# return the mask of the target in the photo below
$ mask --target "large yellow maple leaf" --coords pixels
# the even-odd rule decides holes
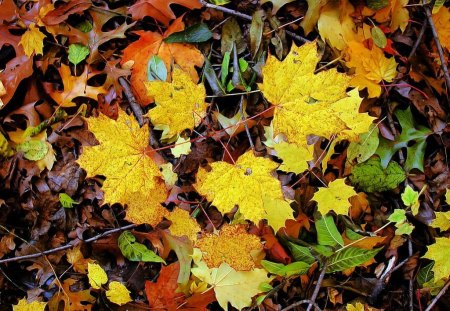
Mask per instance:
[[[428,250],[423,257],[434,261],[435,263],[432,269],[434,273],[434,280],[438,281],[442,279],[447,279],[450,275],[450,266],[448,260],[450,256],[450,238],[446,237],[441,237],[443,238],[437,237],[435,243],[429,246],[428,245]]]
[[[148,114],[152,122],[156,128],[164,130],[162,139],[168,139],[178,134],[188,128],[192,128],[200,124],[202,118],[206,113],[207,104],[205,101],[206,92],[204,86],[200,84],[193,83],[189,75],[182,70],[176,68],[172,73],[172,82],[159,81],[145,82],[149,96],[154,97],[156,105]]]
[[[394,58],[386,58],[382,50],[376,46],[373,46],[371,50],[365,47],[362,43],[354,41],[349,42],[346,50],[347,58],[346,65],[350,68],[355,68],[355,75],[350,82],[351,85],[362,89],[367,88],[370,97],[378,97],[381,93],[381,88],[379,84],[382,80],[389,82],[393,81],[397,74],[396,68],[397,64]]]
[[[148,147],[149,133],[146,127],[139,128],[136,120],[122,111],[119,111],[117,122],[103,115],[96,118],[86,118],[89,129],[96,137],[101,144],[91,147],[84,147],[83,152],[77,161],[87,172],[88,176],[102,175],[106,177],[103,187],[105,194],[105,203],[120,203],[128,206],[126,219],[136,223],[148,223],[154,226],[159,223],[169,212],[159,203],[164,201],[167,195],[167,191],[161,174],[158,167],[148,155],[149,151]]]
[[[269,224],[277,231],[279,228],[283,227],[286,219],[293,219],[292,210],[289,204],[284,199],[279,180],[278,180],[270,174],[277,168],[278,164],[266,158],[256,157],[249,151],[240,157],[234,165],[224,162],[216,162],[211,164],[212,169],[209,173],[201,167],[197,175],[196,189],[210,201],[223,213],[230,212],[236,204],[243,217],[256,223],[263,219],[267,219]]]
[[[306,136],[312,134],[329,138],[335,133],[342,139],[357,140],[358,135],[367,131],[374,118],[358,112],[361,101],[357,90],[346,92],[352,77],[338,72],[336,69],[314,73],[316,65],[320,59],[315,42],[311,42],[299,47],[293,46],[288,56],[282,61],[277,60],[274,56],[270,56],[263,70],[264,83],[258,84],[268,101],[277,106],[274,112],[273,126],[275,134],[284,133],[289,143],[295,143],[306,146]]]

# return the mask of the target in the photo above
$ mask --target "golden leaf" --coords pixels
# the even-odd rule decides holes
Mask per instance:
[[[36,27],[35,23],[31,23],[29,26],[28,30],[23,34],[19,43],[19,45],[22,45],[24,50],[25,54],[30,57],[34,52],[36,55],[43,54],[43,41],[46,36],[40,31],[38,27]]]
[[[356,89],[346,93],[351,77],[341,73],[334,69],[314,74],[315,68],[320,58],[317,51],[315,42],[298,47],[293,46],[288,56],[281,62],[271,55],[263,69],[264,82],[259,85],[268,101],[277,106],[274,112],[273,126],[275,134],[282,133],[286,136],[288,142],[306,146],[306,136],[312,134],[329,138],[335,133],[342,139],[357,140],[359,134],[367,131],[374,118],[358,112],[361,100]]]
[[[378,10],[372,10],[366,7],[364,8],[363,12],[362,12],[364,16],[369,16],[374,19],[379,23],[387,23],[388,21],[392,32],[395,32],[398,28],[403,32],[408,24],[409,20],[409,14],[408,10],[405,6],[408,4],[408,0],[390,0],[388,5]]]
[[[284,226],[286,219],[293,219],[292,210],[289,204],[284,199],[280,182],[270,174],[276,169],[278,164],[264,158],[256,157],[249,151],[240,157],[234,165],[224,162],[216,162],[211,164],[212,170],[209,172],[202,168],[198,171],[197,178],[196,189],[210,201],[223,213],[230,212],[238,204],[239,210],[243,217],[256,223],[263,219],[267,219],[269,224],[277,231]]]
[[[13,311],[44,311],[46,307],[47,303],[46,302],[42,302],[34,301],[30,303],[29,304],[25,298],[24,298],[20,300],[19,300],[17,305],[13,305]]]
[[[115,281],[113,281],[109,283],[109,288],[106,292],[106,297],[107,295],[108,300],[118,305],[122,305],[132,301],[132,300],[130,296],[130,292],[122,283]]]
[[[217,268],[210,269],[205,265],[200,265],[199,267],[191,269],[193,274],[202,281],[206,282],[212,286],[219,304],[224,310],[228,310],[228,303],[239,310],[240,310],[251,305],[252,301],[252,297],[261,292],[260,287],[261,283],[269,283],[274,277],[267,277],[267,271],[263,269],[255,269],[251,271],[237,271],[224,262]]]
[[[346,65],[350,68],[355,68],[355,75],[350,82],[350,85],[357,87],[361,90],[362,89],[367,88],[370,97],[378,97],[381,93],[381,88],[378,84],[383,80],[389,82],[393,81],[397,74],[396,68],[397,64],[394,58],[386,58],[382,50],[378,47],[374,45],[371,50],[367,48],[361,43],[353,41],[348,43],[348,47],[346,51],[347,55]]]
[[[172,149],[171,147],[171,153],[175,156],[173,157],[178,158],[182,155],[188,155],[191,151],[191,143],[189,139],[189,138],[178,137],[177,142],[176,140],[175,145]]]
[[[156,105],[148,114],[155,127],[169,127],[163,134],[163,139],[172,137],[178,134],[188,128],[193,128],[200,124],[201,120],[206,113],[207,104],[204,100],[206,95],[205,89],[203,85],[193,83],[189,75],[180,69],[175,69],[172,74],[172,82],[159,81],[145,82],[149,96],[154,97]]]
[[[432,269],[434,273],[434,280],[437,281],[443,279],[447,279],[450,275],[450,266],[448,262],[448,258],[450,257],[450,238],[446,237],[437,237],[435,243],[428,246],[428,250],[422,258],[426,258],[434,261],[435,263]]]
[[[292,144],[285,142],[281,142],[273,145],[278,157],[282,159],[283,163],[280,165],[279,169],[286,172],[293,172],[299,174],[303,172],[308,169],[308,164],[307,162],[313,159],[313,146],[304,147],[296,144]]]
[[[244,226],[240,225],[235,225],[233,226],[223,226],[219,233],[220,234],[207,234],[196,242],[195,247],[198,247],[203,253],[203,259],[209,268],[219,267],[222,263],[226,263],[236,270],[243,271],[248,271],[255,268],[255,260],[260,259],[263,252],[263,246],[259,238],[256,236],[247,232]]]
[[[90,118],[86,119],[90,130],[100,142],[98,146],[84,148],[80,157],[77,161],[87,172],[88,176],[102,175],[106,177],[102,187],[105,193],[105,203],[119,203],[128,205],[127,219],[136,223],[147,223],[153,226],[159,223],[169,212],[159,203],[164,201],[167,195],[165,185],[159,168],[149,156],[148,142],[150,136],[146,127],[140,128],[134,118],[119,110],[117,122],[103,115],[96,118]]]
[[[442,6],[437,13],[432,15],[433,22],[434,22],[439,39],[442,45],[443,46],[449,50],[450,50],[450,8],[449,8]]]
[[[169,227],[170,233],[174,236],[179,236],[177,237],[186,236],[192,241],[197,241],[197,235],[201,230],[201,229],[196,220],[190,216],[189,212],[184,210],[180,208],[175,208],[166,218],[172,222],[171,226]]]
[[[74,271],[81,273],[86,273],[88,265],[88,263],[94,263],[94,260],[90,259],[91,258],[85,259],[84,257],[80,250],[80,246],[78,245],[71,248],[73,249],[68,250],[66,254],[68,262],[73,265]]]
[[[349,198],[357,195],[353,187],[346,185],[344,179],[337,179],[330,183],[327,188],[320,188],[318,192],[316,192],[313,198],[318,204],[318,210],[322,215],[326,215],[328,212],[333,211],[337,214],[348,215],[348,211],[350,206]]]
[[[106,273],[103,268],[99,265],[94,263],[88,263],[88,277],[90,285],[95,289],[100,289],[102,285],[106,284],[108,280],[107,274]]]
[[[436,218],[432,221],[431,226],[434,228],[438,228],[442,231],[448,231],[446,230],[450,229],[450,211],[446,211],[448,212],[435,212],[435,214]]]

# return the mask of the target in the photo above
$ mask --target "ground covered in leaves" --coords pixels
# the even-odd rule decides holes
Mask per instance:
[[[93,1],[3,0],[0,5],[0,310],[351,310],[448,310],[450,278],[449,137],[449,93],[450,7],[445,1],[395,0],[181,0]]]

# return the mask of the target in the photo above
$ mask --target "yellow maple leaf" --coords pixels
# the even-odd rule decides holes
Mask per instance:
[[[435,212],[435,214],[436,218],[432,221],[431,225],[432,227],[441,229],[441,231],[448,231],[446,230],[450,229],[450,211],[446,211],[448,212]]]
[[[95,261],[89,258],[87,259],[86,260],[80,250],[80,246],[78,245],[76,246],[75,246],[71,249],[67,251],[66,255],[67,259],[68,262],[73,265],[74,271],[81,273],[86,273],[87,269],[88,263],[92,263]]]
[[[191,129],[200,124],[201,120],[206,113],[207,104],[204,100],[206,95],[205,89],[203,85],[193,83],[189,75],[180,69],[176,68],[172,73],[172,82],[156,81],[146,82],[145,84],[148,91],[148,95],[154,97],[156,106],[147,113],[156,129],[164,129],[162,139],[168,139],[178,134],[187,128]]]
[[[435,263],[432,269],[434,273],[434,280],[439,281],[437,280],[446,279],[450,276],[450,266],[448,263],[448,259],[450,256],[450,238],[444,237],[437,237],[435,243],[429,246],[427,251],[423,257],[434,261]]]
[[[312,42],[299,47],[293,46],[288,56],[281,62],[271,55],[263,69],[264,82],[259,85],[268,101],[277,106],[274,112],[273,126],[275,134],[283,133],[290,143],[306,146],[306,136],[312,134],[327,137],[337,134],[342,139],[357,140],[359,134],[367,131],[374,118],[358,112],[361,101],[357,90],[352,90],[347,94],[346,90],[349,86],[351,77],[341,73],[334,69],[314,74],[315,68],[320,58],[317,51],[316,43]]]
[[[286,172],[293,172],[299,174],[303,172],[309,168],[308,164],[307,162],[313,159],[313,146],[309,145],[307,147],[285,142],[281,142],[273,145],[278,157],[282,159],[283,163],[280,165],[279,169]]]
[[[169,229],[172,235],[180,237],[182,236],[186,236],[192,241],[197,241],[197,235],[201,230],[201,229],[196,220],[190,216],[189,212],[184,210],[180,208],[175,208],[166,218],[171,221],[171,225]]]
[[[316,192],[313,198],[318,204],[318,210],[322,215],[326,215],[329,212],[333,210],[336,214],[348,215],[348,211],[351,204],[349,201],[349,198],[357,195],[353,187],[346,185],[344,179],[337,179],[330,183],[327,188],[320,188],[318,192]]]
[[[256,236],[247,232],[244,226],[240,225],[236,225],[232,226],[223,226],[218,234],[207,234],[196,242],[195,247],[198,247],[203,253],[203,259],[209,268],[219,267],[224,262],[228,264],[233,268],[240,271],[248,271],[255,268],[255,261],[262,258],[263,250],[263,246],[259,238]]]
[[[352,302],[354,303],[349,303],[345,306],[347,311],[366,311],[365,305],[363,303],[359,302]],[[367,311],[369,311],[374,310],[368,306]]]
[[[95,289],[100,289],[102,285],[106,284],[108,280],[107,274],[101,266],[95,263],[88,263],[88,274],[87,274],[89,281],[90,285]]]
[[[217,268],[210,269],[205,265],[201,265],[198,267],[191,269],[193,274],[202,281],[206,282],[212,286],[219,304],[224,310],[228,310],[228,303],[239,310],[240,310],[251,305],[252,301],[252,297],[262,292],[260,288],[261,283],[268,283],[274,278],[267,276],[267,271],[263,269],[255,269],[251,271],[237,271],[231,267],[227,263],[223,263]]]
[[[159,223],[168,212],[160,203],[166,199],[167,191],[159,168],[149,156],[148,142],[150,137],[147,127],[140,128],[133,116],[128,115],[120,109],[117,122],[101,114],[98,118],[86,118],[90,130],[101,143],[96,146],[83,148],[83,152],[77,161],[87,172],[88,176],[101,175],[107,177],[102,187],[105,194],[105,203],[120,203],[128,206],[126,218],[134,223],[147,223],[153,226]]]
[[[130,292],[122,283],[115,281],[113,281],[109,283],[109,288],[106,292],[106,297],[107,295],[108,300],[118,305],[122,305],[132,301],[130,294]]]
[[[40,31],[38,27],[36,27],[35,23],[31,23],[29,26],[27,31],[23,34],[19,43],[19,44],[23,46],[24,51],[26,55],[30,57],[34,52],[36,55],[43,54],[43,41],[46,36]]]
[[[47,303],[45,302],[34,301],[30,303],[29,304],[25,298],[21,299],[21,301],[20,299],[16,305],[13,305],[13,311],[44,311],[46,307]]]
[[[348,43],[348,48],[346,49],[347,59],[346,63],[347,67],[355,69],[355,75],[350,82],[350,85],[357,87],[361,90],[362,89],[367,88],[370,97],[378,97],[381,93],[381,88],[379,84],[382,80],[389,82],[393,81],[397,74],[396,68],[397,64],[394,58],[386,58],[382,50],[378,47],[374,45],[371,50],[365,47],[362,43],[352,41]]]
[[[433,21],[435,25],[438,36],[441,43],[447,50],[450,50],[450,22],[449,24],[450,18],[450,8],[442,6],[437,13],[433,14],[432,17]]]
[[[212,171],[208,172],[201,167],[197,175],[196,189],[210,201],[223,213],[230,212],[238,204],[239,210],[243,217],[256,223],[263,219],[267,219],[269,224],[277,231],[279,228],[283,227],[286,219],[293,219],[292,210],[289,204],[284,199],[280,182],[270,174],[276,169],[278,164],[264,158],[256,157],[249,151],[240,157],[234,165],[224,162],[216,162],[211,164]]]

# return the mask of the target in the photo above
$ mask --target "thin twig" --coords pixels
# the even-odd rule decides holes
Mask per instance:
[[[248,21],[252,21],[252,17],[251,16],[225,7],[212,4],[207,2],[203,0],[200,0],[200,4],[201,3],[203,7],[214,9],[231,15],[235,16]],[[306,43],[310,42],[311,41],[298,35],[290,31],[286,30],[286,34],[295,39],[301,42]]]
[[[414,311],[414,278],[411,276],[409,280],[409,309],[410,311]],[[408,239],[408,255],[409,255],[408,259],[412,257],[413,255],[413,248],[412,244],[411,239]]]
[[[244,124],[245,130],[248,137],[249,142],[252,150],[255,151],[255,147],[253,142],[251,136],[247,122],[245,120],[244,110],[243,106],[244,98],[242,95],[240,103],[240,107],[241,119]]]
[[[296,302],[293,304],[281,310],[282,311],[287,311],[292,309],[303,304],[305,304],[307,303],[314,306],[316,310],[321,311],[323,310],[314,302],[308,299],[304,299],[306,300],[303,300]]]
[[[426,311],[431,311],[434,306],[441,297],[445,294],[447,290],[450,285],[450,278],[449,278],[436,296],[433,300],[428,306],[425,310]]]
[[[88,243],[95,241],[105,236],[109,235],[113,233],[122,231],[124,230],[131,229],[137,226],[136,224],[132,224],[110,230],[102,233],[86,240],[79,240],[73,244],[68,244],[48,250],[32,254],[21,256],[10,258],[0,260],[0,265],[5,263],[18,261],[31,259],[50,254],[56,252],[72,248],[81,242]]]
[[[428,19],[425,19],[422,25],[422,27],[414,44],[412,48],[408,57],[408,60],[410,60],[414,55],[422,40],[428,25]]]
[[[328,265],[328,263],[329,262],[325,261],[315,287],[314,291],[312,295],[306,311],[310,311],[313,306],[314,306],[315,302],[320,290]]]
[[[433,36],[438,52],[441,64],[441,67],[443,71],[446,83],[447,89],[447,98],[449,98],[450,94],[450,76],[447,65],[442,46],[440,42],[434,22],[432,18],[432,9],[436,0],[432,0],[429,4],[430,5],[426,5],[426,0],[422,0],[423,5]]]
[[[142,108],[141,107],[137,101],[135,97],[127,80],[122,77],[119,77],[119,82],[121,86],[122,86],[126,97],[137,120],[140,127],[142,127],[144,123],[143,114]]]

